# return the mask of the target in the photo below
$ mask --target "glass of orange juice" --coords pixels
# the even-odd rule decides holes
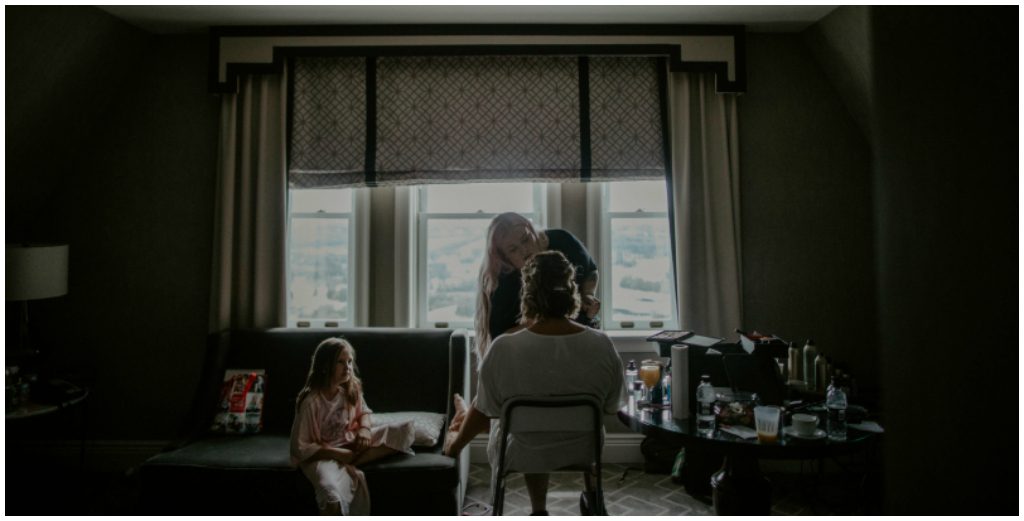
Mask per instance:
[[[645,398],[646,403],[650,404],[651,393],[652,389],[660,382],[662,375],[662,363],[654,360],[644,360],[641,364],[638,375],[643,382],[646,389]]]

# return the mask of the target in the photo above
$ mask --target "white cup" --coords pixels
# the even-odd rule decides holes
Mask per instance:
[[[792,420],[791,427],[796,434],[802,436],[814,436],[819,420],[819,418],[815,415],[800,413],[792,414]]]

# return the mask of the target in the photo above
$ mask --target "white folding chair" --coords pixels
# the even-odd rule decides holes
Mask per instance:
[[[528,472],[577,471],[590,472],[593,468],[596,472],[594,495],[590,496],[595,499],[589,506],[592,515],[607,515],[604,505],[601,472],[601,457],[603,442],[603,415],[601,402],[591,394],[578,394],[555,396],[529,396],[512,398],[503,403],[501,417],[501,434],[497,469],[493,476],[494,481],[492,493],[493,515],[502,515],[506,476],[512,472],[525,472],[507,464],[508,441],[512,435],[536,433],[593,433],[593,443],[581,443],[576,446],[579,454],[572,454],[570,465],[541,470],[532,467]]]

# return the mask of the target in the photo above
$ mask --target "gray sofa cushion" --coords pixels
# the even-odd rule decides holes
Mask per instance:
[[[252,435],[248,436],[225,436],[206,438],[186,445],[174,451],[158,454],[147,461],[147,465],[170,465],[214,468],[227,470],[238,469],[292,470],[289,459],[289,438],[281,435]]]

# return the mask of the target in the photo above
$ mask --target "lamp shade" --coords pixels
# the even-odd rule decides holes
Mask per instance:
[[[6,300],[12,301],[41,299],[60,296],[67,293],[67,281],[69,250],[69,245],[36,245],[6,244]]]

